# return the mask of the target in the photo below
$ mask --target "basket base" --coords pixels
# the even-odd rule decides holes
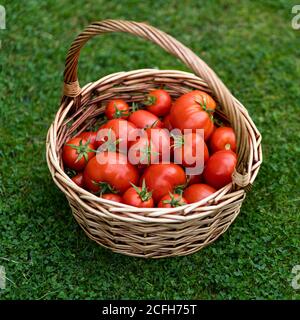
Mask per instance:
[[[88,221],[82,219],[82,215],[78,214],[78,210],[71,205],[73,216],[88,237],[101,246],[114,252],[129,256],[141,258],[155,258],[153,259],[190,255],[202,249],[217,240],[226,231],[236,218],[240,212],[241,202],[239,202],[232,212],[232,206],[229,212],[224,211],[219,211],[212,217],[207,217],[203,219],[193,220],[193,226],[189,228],[185,223],[162,225],[161,224],[153,225],[153,230],[157,229],[160,233],[158,242],[158,236],[155,236],[155,233],[146,233],[142,235],[134,235],[128,228],[127,223],[123,233],[119,228],[114,232],[114,225],[119,222],[112,220],[103,219],[95,221],[93,225]],[[165,238],[161,233],[161,228],[165,228]],[[140,227],[133,224],[132,229],[137,229]],[[171,239],[170,234],[174,234]],[[195,230],[191,233],[189,230]],[[154,239],[157,241],[153,244]],[[180,233],[180,230],[185,231]]]

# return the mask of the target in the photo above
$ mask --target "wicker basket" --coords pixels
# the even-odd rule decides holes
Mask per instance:
[[[261,136],[245,108],[231,93],[211,69],[189,49],[169,35],[144,23],[115,20],[107,20],[91,24],[72,43],[67,56],[64,77],[64,89],[62,101],[54,121],[48,131],[46,147],[47,161],[53,180],[66,196],[76,220],[88,236],[99,244],[116,252],[128,255],[147,258],[158,258],[191,254],[213,242],[226,231],[237,216],[246,194],[257,175],[262,161]],[[77,132],[83,131],[94,123],[104,110],[100,102],[113,98],[122,98],[129,102],[142,101],[149,90],[162,86],[175,98],[193,89],[200,89],[211,94],[220,106],[219,115],[227,118],[236,133],[237,138],[238,162],[232,182],[200,202],[169,209],[141,209],[103,199],[77,186],[65,173],[61,158],[61,150],[65,141]],[[174,70],[166,70],[146,69],[114,73],[80,88],[77,77],[77,68],[80,50],[91,37],[109,32],[126,32],[154,42],[184,62],[195,74]]]

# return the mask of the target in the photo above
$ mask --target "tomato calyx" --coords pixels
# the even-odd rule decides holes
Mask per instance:
[[[207,112],[207,113],[212,121],[214,121],[213,115],[214,111],[215,110],[207,108],[207,102],[206,97],[202,97],[202,101],[196,97],[195,102],[199,104],[204,111]]]
[[[145,160],[147,158],[148,163],[152,162],[151,161],[151,157],[152,155],[157,156],[159,155],[159,152],[153,151],[152,148],[152,143],[150,143],[146,148],[142,149],[142,154],[141,161]]]
[[[157,100],[157,98],[156,97],[152,95],[148,95],[146,99],[146,100],[143,101],[143,104],[147,106],[151,106],[155,104]]]
[[[171,132],[171,137],[172,137],[174,142],[171,147],[174,147],[174,149],[182,147],[185,143],[185,140],[183,135],[176,135],[172,133]]]
[[[148,191],[146,184],[145,179],[143,179],[141,187],[138,187],[132,183],[131,184],[132,186],[135,190],[139,196],[142,201],[144,202],[149,200],[152,196],[152,191]]]
[[[177,194],[182,195],[185,188],[186,188],[187,184],[187,182],[184,184],[179,185],[174,188],[174,193]]]
[[[144,130],[149,129],[157,128],[156,127],[157,123],[161,120],[158,119],[156,120],[150,125],[145,126]]]
[[[162,203],[166,204],[170,204],[170,206],[174,208],[174,207],[178,207],[186,204],[183,202],[182,201],[182,194],[178,194],[179,196],[180,197],[176,199],[174,195],[170,191],[169,193],[170,198],[169,200],[167,199],[162,201]]]
[[[88,153],[90,152],[94,152],[96,153],[97,151],[88,147],[89,143],[90,144],[89,140],[84,144],[83,144],[81,139],[78,146],[74,144],[65,144],[73,149],[77,151],[76,152],[78,155],[76,161],[75,159],[75,164],[83,158],[87,161],[86,162],[88,161]]]
[[[103,181],[97,182],[93,180],[92,183],[95,185],[100,187],[100,196],[104,195],[102,194],[111,193],[116,194],[118,193],[117,190],[113,189],[115,188],[113,187],[108,183]]]
[[[140,150],[140,151],[142,155],[140,159],[141,163],[142,162],[146,159],[147,159],[147,163],[150,164],[151,162],[151,156],[158,156],[159,154],[159,152],[153,151],[153,144],[148,142],[146,142],[146,146]]]
[[[132,113],[136,111],[140,110],[139,104],[135,102],[133,102],[131,107],[130,110],[131,108],[131,113]]]
[[[129,112],[125,111],[127,110],[122,110],[118,109],[116,103],[114,103],[115,112],[113,116],[114,119],[116,119],[129,116]]]
[[[121,138],[114,140],[112,138],[112,129],[109,129],[108,132],[107,136],[107,140],[102,139],[102,141],[105,141],[100,147],[98,151],[102,151],[100,152],[107,151],[116,151],[117,144],[118,145],[122,140]]]

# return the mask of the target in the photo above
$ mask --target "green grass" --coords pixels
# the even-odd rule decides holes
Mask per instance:
[[[7,0],[1,3],[6,7],[6,30],[0,30],[2,45],[0,53],[1,65],[0,92],[0,166],[1,170],[0,191],[0,264],[6,267],[7,288],[0,291],[0,299],[101,299],[105,298],[232,299],[300,299],[300,292],[291,287],[292,267],[300,262],[299,172],[300,168],[299,129],[300,74],[299,33],[291,28],[291,13],[292,1],[116,1],[59,1],[25,1]],[[118,18],[145,21],[171,34],[191,48],[213,68],[247,109],[263,136],[264,162],[253,189],[247,198],[236,221],[222,237],[212,245],[191,256],[159,260],[143,260],[112,253],[89,240],[74,220],[64,195],[57,189],[51,179],[45,160],[45,138],[47,130],[58,108],[61,91],[65,55],[75,35],[91,22],[106,18]],[[126,35],[107,35],[95,39],[84,48],[79,65],[79,78],[82,85],[113,72],[149,67],[188,70],[180,62],[152,44]]]

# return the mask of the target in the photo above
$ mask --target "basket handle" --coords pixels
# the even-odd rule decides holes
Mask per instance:
[[[239,186],[244,187],[248,184],[250,179],[249,175],[246,171],[249,159],[249,148],[248,133],[245,124],[241,120],[241,116],[237,109],[237,103],[231,93],[210,67],[193,52],[170,35],[145,23],[140,23],[132,21],[116,20],[102,20],[104,21],[95,22],[90,25],[82,32],[77,37],[73,42],[69,50],[67,55],[64,73],[64,86],[63,91],[64,97],[74,98],[80,95],[81,90],[79,84],[77,75],[79,55],[81,49],[90,38],[100,34],[114,32],[126,32],[148,40],[158,45],[174,56],[178,58],[192,70],[197,75],[207,82],[215,97],[218,99],[236,134],[237,138],[238,161],[236,171],[233,176],[234,182]]]

